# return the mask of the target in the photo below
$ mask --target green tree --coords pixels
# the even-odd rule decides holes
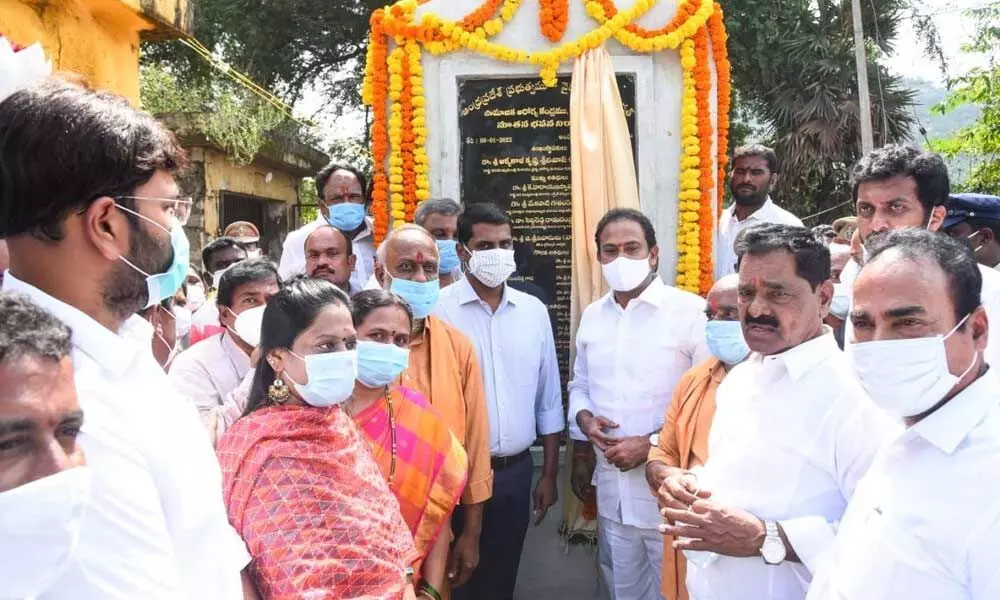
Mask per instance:
[[[941,115],[968,104],[980,108],[980,116],[976,122],[962,129],[950,138],[933,142],[934,148],[951,159],[967,158],[972,165],[965,181],[957,181],[955,187],[966,190],[1000,195],[1000,1],[993,5],[970,13],[977,20],[977,32],[973,42],[963,48],[964,52],[981,56],[986,64],[972,69],[967,73],[949,81],[951,92],[948,98],[933,109]]]
[[[847,178],[850,166],[860,157],[860,125],[851,6],[850,0],[732,0],[725,6],[734,88],[741,105],[736,122],[751,123],[764,130],[763,141],[772,144],[781,159],[782,172],[774,195],[799,215],[828,210],[822,217],[823,222],[850,211]],[[914,92],[906,88],[900,78],[893,75],[878,61],[891,52],[902,18],[920,9],[919,0],[865,0],[863,13],[872,108],[872,119],[876,145],[909,140]],[[927,49],[931,54],[936,40],[932,25],[924,31]],[[744,141],[736,136],[730,141],[734,146]],[[734,135],[747,128],[733,127]]]
[[[283,0],[277,3],[247,0],[198,0],[193,35],[225,63],[248,75],[256,82],[291,104],[301,99],[303,92],[311,88],[320,92],[333,110],[360,106],[359,90],[366,49],[370,15],[374,9],[384,4],[384,0]],[[170,66],[184,84],[212,81],[213,73],[207,61],[179,43],[171,44],[144,44],[143,57],[144,63]]]

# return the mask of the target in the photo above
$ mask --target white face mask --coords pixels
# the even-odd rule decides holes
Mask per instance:
[[[956,376],[949,371],[945,341],[969,318],[968,314],[949,334],[921,338],[865,342],[854,344],[849,355],[855,373],[868,394],[877,405],[892,416],[898,419],[920,415],[942,400],[951,390],[976,365],[976,356],[963,374]]]
[[[91,473],[87,467],[76,467],[29,483],[0,494],[0,562],[4,575],[0,587],[4,598],[32,598],[46,592],[74,558],[82,522],[90,491]]]
[[[611,289],[618,292],[627,292],[638,288],[647,278],[651,272],[649,258],[635,259],[620,256],[610,263],[602,265],[602,272]]]
[[[490,288],[495,288],[501,285],[516,271],[516,267],[513,250],[500,248],[474,251],[466,249],[471,255],[468,265],[469,272],[479,281]]]
[[[850,308],[850,287],[844,283],[834,283],[834,291],[829,310],[832,315],[840,319],[846,319],[848,313]]]
[[[196,284],[188,284],[187,289],[186,300],[191,312],[195,312],[201,308],[205,304],[206,298],[205,290],[203,284],[199,282]]]

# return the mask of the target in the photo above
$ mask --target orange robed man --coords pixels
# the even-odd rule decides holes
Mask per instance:
[[[715,413],[715,397],[717,388],[731,368],[745,359],[751,353],[743,337],[737,306],[738,274],[729,274],[715,283],[707,295],[706,312],[708,320],[706,327],[707,344],[713,357],[693,367],[682,376],[676,387],[661,430],[652,440],[646,468],[646,477],[654,496],[664,480],[677,469],[688,469],[707,462],[709,430]],[[672,549],[672,537],[664,536],[665,547],[662,576],[662,593],[665,598],[689,600],[685,586],[686,562],[681,550]]]

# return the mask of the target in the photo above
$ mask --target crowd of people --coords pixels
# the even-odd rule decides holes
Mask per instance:
[[[598,574],[615,600],[930,600],[999,598],[1000,504],[989,481],[1000,464],[1000,383],[990,369],[1000,345],[990,323],[1000,323],[1000,197],[951,193],[942,158],[910,146],[887,146],[863,156],[850,175],[857,215],[810,229],[770,197],[780,161],[766,146],[737,148],[729,183],[734,202],[719,219],[715,283],[705,299],[666,284],[657,230],[641,210],[612,208],[591,233],[609,292],[582,311],[565,411],[550,313],[537,287],[508,281],[518,270],[511,219],[488,202],[429,199],[417,209],[414,224],[394,228],[376,248],[364,174],[334,163],[318,173],[319,215],[285,238],[278,265],[265,254],[253,224],[234,222],[192,262],[185,224],[194,207],[177,186],[186,155],[164,125],[113,95],[50,78],[0,101],[0,492],[0,598],[160,599],[442,598],[512,600],[526,534],[556,503],[563,440],[573,493],[598,505]],[[540,447],[540,473],[530,449]]]

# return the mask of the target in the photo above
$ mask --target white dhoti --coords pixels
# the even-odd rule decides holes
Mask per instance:
[[[661,578],[664,547],[663,536],[655,529],[643,529],[622,524],[610,519],[599,517],[599,547],[601,571],[607,585],[611,589],[613,600],[662,600],[661,587]]]

